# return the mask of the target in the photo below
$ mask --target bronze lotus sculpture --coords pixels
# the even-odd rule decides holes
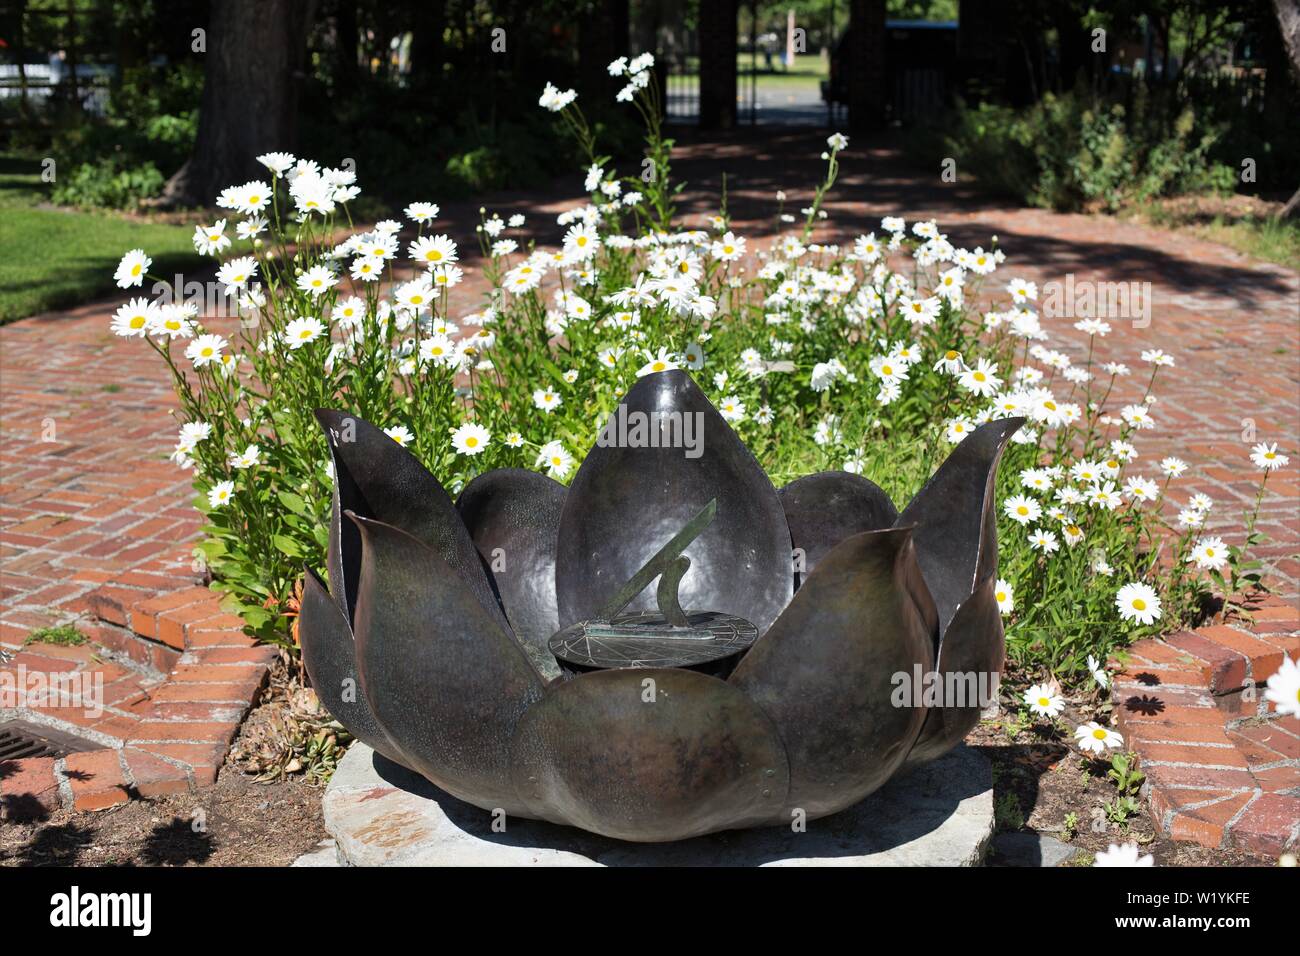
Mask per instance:
[[[645,375],[629,390],[619,414],[667,426],[693,415],[703,451],[691,457],[668,441],[598,441],[568,488],[538,473],[509,467],[480,474],[453,500],[417,460],[373,425],[337,411],[317,412],[331,447],[336,479],[328,549],[329,588],[308,568],[299,625],[304,662],[323,704],[354,736],[472,806],[634,841],[672,841],[721,830],[814,819],[852,806],[905,768],[939,757],[960,742],[978,720],[979,705],[895,706],[893,678],[899,673],[999,673],[1005,648],[994,588],[997,558],[993,487],[1000,454],[1022,420],[990,421],[963,440],[901,514],[879,486],[847,471],[812,474],[776,490],[753,456],[684,371]]]

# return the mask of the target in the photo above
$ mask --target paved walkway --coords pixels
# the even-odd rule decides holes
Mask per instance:
[[[1191,463],[1190,477],[1176,485],[1176,500],[1203,490],[1217,502],[1212,522],[1231,542],[1240,535],[1240,512],[1251,504],[1259,477],[1247,459],[1252,440],[1277,441],[1293,463],[1270,478],[1259,527],[1271,539],[1255,551],[1266,562],[1267,584],[1294,609],[1300,596],[1300,281],[1294,271],[1249,260],[1220,245],[1112,219],[1056,214],[987,201],[962,184],[941,183],[937,157],[931,174],[918,175],[886,141],[873,146],[854,139],[817,238],[840,241],[876,227],[883,214],[936,219],[956,244],[987,246],[994,233],[1011,260],[999,280],[1020,276],[1038,281],[1150,281],[1155,295],[1151,324],[1143,329],[1118,320],[1105,353],[1139,368],[1138,352],[1156,346],[1174,354],[1179,366],[1157,384],[1159,428],[1141,444],[1146,462],[1174,453]],[[133,629],[131,611],[158,596],[199,583],[186,554],[198,527],[187,475],[165,460],[175,439],[174,404],[163,369],[152,351],[108,333],[110,304],[101,304],[0,327],[0,650],[16,651],[31,629],[85,615],[98,587],[97,609]],[[821,169],[822,132],[745,130],[707,140],[684,134],[674,175],[691,184],[680,203],[685,223],[714,211],[723,171],[737,231],[752,237],[775,233],[775,191],[785,189],[787,212],[805,206]],[[477,205],[506,214],[524,211],[538,240],[553,243],[560,233],[548,216],[579,198],[568,181],[549,193],[504,195],[445,206],[445,221],[464,249],[472,249]],[[1079,357],[1085,344],[1066,319],[1048,326]],[[252,663],[232,636],[217,649],[235,667]],[[171,645],[192,667],[203,648],[186,639]],[[207,607],[213,630],[230,629],[215,608]],[[161,675],[174,664],[165,654],[148,665]],[[180,610],[174,628],[204,628]],[[246,707],[245,686],[230,700]]]

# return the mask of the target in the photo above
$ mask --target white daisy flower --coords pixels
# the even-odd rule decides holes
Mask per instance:
[[[1038,519],[1042,513],[1041,505],[1036,500],[1023,495],[1017,495],[1007,498],[1003,505],[1004,513],[1019,524],[1026,525]]]
[[[283,334],[285,342],[291,350],[297,350],[303,346],[321,337],[324,333],[324,327],[320,320],[312,316],[294,318],[286,326]]]
[[[234,494],[234,485],[232,481],[224,480],[214,485],[208,492],[208,500],[210,508],[217,508],[226,504]]]
[[[491,434],[485,427],[473,422],[467,422],[452,430],[452,444],[457,452],[471,456],[481,453],[490,442]]]
[[[406,447],[414,440],[415,436],[406,426],[398,425],[383,429],[384,433],[402,447]]]
[[[1286,466],[1289,462],[1289,457],[1277,451],[1277,444],[1258,443],[1253,448],[1250,456],[1252,461],[1257,467],[1266,471],[1271,471]]]
[[[1300,665],[1288,656],[1284,656],[1283,662],[1277,671],[1268,678],[1265,699],[1275,704],[1279,713],[1300,717]]]
[[[1162,612],[1160,599],[1154,590],[1148,585],[1138,582],[1131,582],[1122,586],[1117,593],[1115,602],[1117,610],[1124,621],[1136,621],[1147,626],[1160,618]]]
[[[1120,748],[1123,744],[1123,736],[1117,732],[1094,721],[1090,721],[1079,726],[1074,733],[1077,745],[1086,752],[1100,754],[1109,749]]]
[[[1136,843],[1127,843],[1122,845],[1110,844],[1107,850],[1098,852],[1095,856],[1093,866],[1098,867],[1154,867],[1154,859],[1152,855],[1141,855],[1139,848]]]
[[[1014,599],[1014,592],[1012,586],[1006,581],[1002,579],[997,579],[995,583],[994,595],[1000,612],[1004,615],[1008,614],[1014,611],[1015,606]]]
[[[152,261],[141,249],[135,249],[126,253],[120,261],[115,271],[114,278],[118,287],[123,289],[135,286],[141,286]]]
[[[1064,710],[1064,700],[1056,690],[1045,684],[1035,684],[1028,688],[1023,695],[1023,702],[1034,714],[1054,718]]]
[[[573,458],[559,441],[552,441],[541,446],[536,462],[537,466],[545,466],[550,477],[559,479],[565,477],[573,465]]]

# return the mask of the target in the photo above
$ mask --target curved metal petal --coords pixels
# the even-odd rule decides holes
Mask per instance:
[[[866,531],[891,528],[898,517],[898,511],[883,489],[864,477],[844,471],[827,471],[801,477],[780,488],[779,495],[791,533],[796,558],[797,586],[810,574],[820,560],[836,545],[848,537]]]
[[[489,571],[513,631],[540,672],[550,680],[560,676],[560,669],[546,642],[559,628],[555,583],[555,555],[559,525],[567,488],[541,473],[516,468],[488,471],[469,482],[455,505]]]
[[[943,637],[935,670],[941,679],[945,694],[943,706],[928,709],[925,722],[905,765],[905,770],[942,756],[963,740],[979,721],[981,710],[990,701],[980,696],[996,694],[996,675],[1000,675],[1005,655],[1003,624],[996,598],[994,577],[988,577],[957,609]]]
[[[363,418],[338,411],[317,409],[315,414],[326,435],[335,471],[333,509],[329,532],[328,565],[332,596],[353,622],[355,618],[361,558],[359,533],[353,523],[342,520],[346,510],[400,528],[437,552],[458,573],[489,614],[505,625],[505,620],[475,546],[444,488],[411,453]]]
[[[408,765],[457,798],[482,808],[522,814],[509,773],[509,744],[520,716],[543,694],[543,682],[519,644],[483,607],[441,556],[398,528],[348,513],[362,535],[362,557],[355,623],[357,661],[362,689],[380,727],[406,753]]]
[[[921,571],[938,610],[941,635],[946,630],[958,605],[970,596],[979,582],[996,571],[997,557],[995,484],[998,462],[1011,436],[1023,425],[1025,418],[1007,418],[983,424],[962,440],[898,517],[897,526],[915,525],[914,538]]]
[[[794,597],[788,608],[740,663],[728,679],[774,720],[789,757],[791,778],[788,807],[803,809],[811,819],[851,806],[886,782],[902,763],[921,728],[925,710],[918,706],[897,706],[894,690],[899,673],[910,682],[932,667],[931,615],[917,605],[913,583],[916,559],[908,528],[860,533],[840,543],[825,556]]]
[[[578,471],[568,493],[559,530],[556,579],[561,626],[591,618],[647,560],[711,500],[717,498],[717,515],[709,527],[685,550],[692,566],[681,582],[681,605],[688,610],[725,612],[745,618],[764,630],[778,615],[794,593],[789,531],[777,493],[756,460],[685,372],[676,370],[646,375],[635,384]],[[677,422],[676,435],[691,439],[689,447],[646,447],[643,442],[670,443],[671,432],[651,425],[637,434],[638,421]],[[629,612],[654,608],[654,593],[643,592],[628,607]]]
[[[303,662],[315,691],[323,706],[355,737],[395,762],[405,765],[408,761],[380,728],[359,686],[355,657],[354,639],[347,619],[315,572],[307,567],[299,616],[299,635]]]
[[[546,697],[521,720],[512,749],[514,779],[518,793],[536,817],[629,841],[654,842],[683,839],[718,830],[780,822],[789,780],[785,754],[772,722],[738,690],[715,678],[688,670],[632,668],[591,672],[549,688]]]

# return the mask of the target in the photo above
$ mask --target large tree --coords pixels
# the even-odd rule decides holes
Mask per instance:
[[[1295,79],[1300,83],[1300,0],[1272,0],[1276,14],[1281,34]],[[1280,217],[1285,218],[1300,215],[1300,189],[1297,189],[1281,211]]]
[[[221,188],[265,174],[254,158],[268,151],[292,149],[296,130],[298,91],[303,74],[307,33],[315,12],[316,0],[213,0],[206,40],[205,78],[194,153],[167,183],[161,201],[165,206],[209,205]]]

